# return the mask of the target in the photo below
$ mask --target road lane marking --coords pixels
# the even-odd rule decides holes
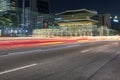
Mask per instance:
[[[0,75],[12,72],[16,71],[27,68],[32,67],[38,65],[36,64],[30,64],[32,65],[27,65],[22,67],[16,68],[9,70],[5,70],[7,71],[0,72]]]
[[[11,53],[7,54],[9,55],[22,54],[31,53],[40,52],[44,50],[39,49],[37,50],[28,51],[18,52]]]
[[[81,51],[81,53],[85,53],[90,51],[92,49],[87,49],[89,50],[85,50]]]
[[[104,45],[104,47],[110,46],[108,45]]]

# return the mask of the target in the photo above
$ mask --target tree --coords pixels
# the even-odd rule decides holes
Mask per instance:
[[[11,18],[12,24],[13,27],[18,27],[19,25],[19,20],[18,16],[14,15],[11,15],[10,20]]]
[[[3,26],[4,24],[4,27],[10,27],[14,28],[18,26],[19,21],[17,16],[9,13],[5,13],[7,14],[3,14],[0,18],[0,22]]]
[[[11,26],[12,25],[12,21],[9,19],[4,17],[0,17],[0,28],[6,28],[4,27]]]

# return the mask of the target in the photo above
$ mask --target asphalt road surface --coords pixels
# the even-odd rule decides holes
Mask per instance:
[[[43,46],[39,47],[23,48],[10,49],[4,50],[0,50],[0,80],[120,80],[120,42],[118,41],[103,41],[99,42],[93,42],[79,43],[55,45]]]

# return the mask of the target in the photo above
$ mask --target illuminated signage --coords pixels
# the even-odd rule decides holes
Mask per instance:
[[[114,22],[118,23],[120,21],[116,19],[113,19],[113,23]]]

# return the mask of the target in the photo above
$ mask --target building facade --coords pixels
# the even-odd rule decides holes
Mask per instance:
[[[47,13],[47,14],[50,13],[50,0],[37,0],[37,4],[38,12]]]
[[[17,10],[18,5],[18,1],[16,0],[10,0],[10,10],[15,11]]]
[[[45,13],[49,13],[50,11],[50,0],[10,0],[12,1],[16,3],[17,3],[18,8],[23,10],[23,8],[28,8],[29,6],[29,10],[36,12]]]
[[[109,34],[111,27],[111,18],[110,20],[111,14],[99,14],[96,16],[92,17],[93,19],[98,20],[98,24],[99,32],[100,32],[99,35],[101,36],[105,35],[109,35]]]
[[[75,35],[88,36],[92,36],[93,35],[93,31],[94,27],[98,26],[97,25],[97,21],[90,18],[92,17],[98,14],[96,13],[98,12],[94,11],[85,9],[80,9],[78,10],[70,10],[55,14],[57,15],[55,16],[59,16],[61,19],[62,20],[57,20],[56,22],[60,27],[62,29],[66,31],[67,31],[67,35],[71,35],[69,34]]]
[[[29,27],[33,28],[34,27],[35,28],[36,27],[37,29],[38,25],[38,21],[37,21],[40,16],[45,14],[45,15],[50,13],[50,0],[11,0],[13,10],[14,9],[15,10],[14,8],[17,7],[16,9],[17,13],[18,13],[20,21],[20,26],[24,28],[31,28]]]
[[[46,37],[53,36],[63,36],[61,37],[66,36],[108,36],[109,34],[109,29],[111,26],[110,18],[110,14],[98,14],[97,11],[95,11],[84,9],[80,9],[78,10],[69,10],[59,13],[55,14],[56,18],[55,16],[55,22],[58,26],[58,28],[54,29],[38,29],[34,30],[34,36],[39,36],[43,37],[48,36]]]
[[[110,16],[112,15],[108,14],[100,14],[98,15],[99,17],[99,25],[102,26],[106,26],[107,28],[111,28],[111,21]]]
[[[0,0],[0,12],[4,12],[9,10],[10,8],[10,0]]]

